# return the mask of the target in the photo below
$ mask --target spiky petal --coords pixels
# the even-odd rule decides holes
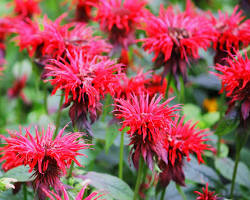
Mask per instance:
[[[60,130],[58,134],[54,140],[53,135],[54,129],[51,129],[49,125],[45,133],[43,128],[41,135],[37,127],[35,130],[35,138],[31,133],[29,129],[25,128],[25,135],[23,135],[21,130],[13,133],[9,131],[11,138],[7,138],[3,136],[1,136],[6,142],[6,146],[0,148],[1,154],[3,155],[0,161],[1,162],[5,161],[2,166],[5,171],[9,170],[15,167],[22,165],[28,165],[30,169],[29,171],[32,172],[33,171],[34,182],[34,187],[37,191],[40,199],[45,199],[46,196],[43,191],[53,187],[58,194],[62,193],[62,189],[63,187],[60,181],[60,177],[66,174],[66,168],[69,168],[72,162],[74,162],[79,166],[83,166],[76,160],[76,156],[81,155],[85,155],[78,152],[79,150],[88,148],[89,145],[84,144],[79,139],[82,135],[79,133],[69,133],[63,136],[64,129]]]
[[[127,132],[130,137],[130,145],[132,145],[131,153],[133,162],[135,167],[138,168],[138,164],[140,156],[143,156],[144,160],[148,165],[151,170],[153,169],[153,157],[157,156],[157,159],[164,159],[167,163],[166,152],[163,147],[163,137],[162,133],[164,130],[167,131],[171,128],[171,124],[173,123],[172,119],[175,115],[175,111],[179,110],[176,105],[171,107],[167,104],[173,99],[169,99],[161,104],[159,103],[162,99],[161,96],[157,97],[156,94],[150,101],[148,93],[147,95],[140,94],[139,97],[132,95],[128,100],[120,99],[115,100],[117,109],[115,110],[117,119],[124,119],[122,122],[122,128],[119,130],[123,130],[126,126],[130,128]]]
[[[203,187],[202,190],[202,192],[196,191],[193,192],[196,193],[198,195],[200,195],[195,199],[198,200],[218,200],[223,198],[220,198],[216,195],[215,194],[214,190],[213,192],[208,190],[208,183],[206,183],[206,188]]]

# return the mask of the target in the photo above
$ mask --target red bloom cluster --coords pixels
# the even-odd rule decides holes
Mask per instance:
[[[204,16],[195,15],[189,10],[182,13],[181,12],[175,13],[172,7],[169,7],[165,10],[162,5],[159,13],[159,17],[153,16],[155,15],[150,15],[144,19],[145,23],[145,27],[144,28],[146,32],[147,38],[141,39],[143,43],[143,48],[151,53],[154,52],[155,56],[154,55],[153,61],[155,61],[156,67],[160,67],[164,64],[164,75],[168,72],[172,72],[177,80],[177,74],[181,74],[186,81],[187,76],[186,63],[191,59],[195,59],[199,58],[198,52],[200,48],[207,49],[210,45],[210,43],[216,39],[215,35],[215,31],[212,25],[207,18],[203,17]]]
[[[195,127],[197,123],[191,126],[191,121],[184,123],[184,116],[179,121],[179,116],[174,112],[178,110],[178,105],[172,106],[173,107],[168,106],[170,99],[160,104],[161,98],[155,96],[150,100],[149,95],[139,95],[139,97],[133,96],[126,100],[122,99],[116,99],[116,107],[115,114],[118,119],[123,119],[121,131],[126,127],[131,128],[127,132],[130,137],[130,145],[132,145],[131,156],[135,167],[138,168],[139,159],[141,155],[151,170],[154,168],[154,162],[159,165],[162,172],[159,175],[159,179],[162,187],[166,187],[172,179],[173,180],[180,185],[185,185],[185,178],[182,167],[184,159],[190,160],[189,154],[196,154],[199,162],[203,162],[202,155],[205,150],[212,150],[211,146],[203,143],[209,140],[205,138],[208,134],[203,134],[208,130],[200,130]]]
[[[227,52],[231,52],[234,49],[238,50],[241,46],[247,46],[250,42],[250,19],[244,21],[245,17],[246,16],[242,16],[242,11],[237,12],[238,8],[238,6],[237,5],[234,9],[233,13],[229,17],[228,13],[223,13],[219,12],[219,16],[217,20],[212,14],[211,17],[211,21],[213,25],[216,29],[218,33],[217,40],[214,44],[214,48],[216,49],[217,53],[215,57],[214,62],[217,63],[225,64],[225,60],[222,59],[228,56]]]
[[[171,180],[173,180],[180,185],[185,186],[185,178],[184,173],[182,169],[184,158],[187,157],[187,161],[191,160],[190,159],[189,154],[196,154],[199,162],[204,162],[202,158],[202,153],[203,155],[204,150],[211,150],[211,146],[203,143],[209,140],[205,138],[208,134],[204,134],[208,130],[199,130],[196,126],[197,123],[192,126],[191,121],[184,123],[184,116],[180,120],[176,117],[174,124],[167,134],[165,136],[164,147],[168,153],[168,163],[161,161],[159,165],[162,171],[159,176],[160,182],[163,187],[167,186]]]
[[[178,110],[178,106],[169,107],[168,104],[172,99],[170,99],[161,104],[158,103],[162,100],[161,96],[155,96],[150,100],[148,95],[142,95],[142,94],[138,97],[132,95],[128,100],[120,99],[116,99],[116,105],[117,109],[114,111],[117,112],[116,117],[119,119],[125,119],[122,122],[122,128],[119,130],[123,130],[125,127],[130,127],[130,130],[126,133],[128,133],[131,139],[130,145],[132,145],[131,153],[133,162],[135,167],[138,168],[139,159],[142,155],[147,164],[152,171],[154,166],[153,158],[156,156],[167,162],[167,156],[164,150],[163,145],[163,131],[169,131],[173,122],[172,117],[176,116],[175,115],[174,111]]]
[[[88,148],[88,145],[81,143],[79,139],[82,135],[79,133],[69,133],[63,136],[64,129],[60,130],[58,134],[53,141],[53,133],[54,129],[48,128],[46,132],[42,131],[41,136],[37,128],[35,132],[36,136],[34,138],[29,130],[30,129],[25,129],[25,134],[23,137],[21,130],[14,133],[9,132],[11,138],[7,138],[3,136],[1,136],[6,142],[6,146],[0,148],[1,152],[3,156],[0,160],[0,162],[5,161],[5,162],[2,166],[5,171],[9,170],[15,167],[22,165],[28,165],[30,168],[30,172],[33,171],[34,181],[34,186],[38,193],[40,199],[45,199],[46,195],[43,191],[49,191],[50,187],[53,187],[57,193],[61,194],[63,186],[60,181],[60,177],[66,174],[66,170],[70,165],[73,160],[77,165],[82,166],[76,159],[76,155],[84,155],[78,152],[79,150]]]
[[[48,70],[47,76],[52,77],[48,81],[56,87],[52,93],[53,95],[58,89],[62,89],[65,94],[65,106],[69,106],[72,101],[73,105],[70,109],[69,114],[74,125],[76,124],[80,129],[85,128],[91,133],[90,126],[87,119],[88,119],[87,115],[89,112],[91,123],[95,122],[101,112],[101,105],[100,100],[105,94],[110,93],[112,96],[114,93],[114,86],[119,84],[120,73],[121,69],[121,65],[114,62],[104,57],[96,56],[94,58],[88,56],[84,56],[82,50],[75,49],[72,53],[66,51],[67,60],[61,57],[57,60],[53,58],[48,65],[46,65],[45,69]]]
[[[216,195],[213,194],[216,192],[209,191],[208,188],[208,183],[206,183],[206,188],[202,188],[202,193],[197,191],[195,191],[193,192],[199,195],[196,199],[197,200],[218,200],[222,198],[220,198]]]
[[[40,0],[14,0],[14,11],[17,16],[23,18],[23,19],[27,18],[31,18],[34,14],[40,14],[40,10],[39,5]]]
[[[136,40],[134,34],[136,26],[138,25],[141,19],[144,15],[144,6],[146,5],[146,1],[142,0],[100,0],[97,5],[98,11],[96,19],[100,22],[101,29],[109,34],[109,38],[111,42],[116,47],[122,47],[126,48]]]
[[[222,87],[221,92],[225,91],[226,92],[226,96],[230,98],[229,107],[230,108],[236,104],[236,106],[239,102],[241,105],[241,111],[243,119],[243,120],[247,120],[248,117],[249,119],[250,109],[250,61],[247,55],[247,53],[245,54],[245,58],[239,53],[238,52],[235,56],[230,53],[229,52],[230,57],[226,59],[226,61],[229,65],[223,65],[217,64],[215,68],[217,70],[222,73],[213,73],[216,75],[222,80]]]

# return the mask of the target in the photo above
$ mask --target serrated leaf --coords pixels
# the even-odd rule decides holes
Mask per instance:
[[[88,172],[85,176],[84,174],[84,178],[90,179],[90,185],[91,185],[101,191],[105,192],[107,196],[109,196],[115,199],[122,200],[128,200],[133,199],[133,192],[129,186],[125,182],[118,178],[114,176],[107,174],[95,172]]]
[[[229,180],[232,180],[232,178],[235,162],[229,158],[217,158],[215,161],[215,166],[222,176]],[[250,172],[248,168],[244,163],[240,162],[239,161],[236,178],[236,183],[246,186],[249,188],[250,188]]]
[[[24,166],[20,166],[18,167],[17,167],[6,172],[3,176],[3,177],[16,179],[19,182],[26,182],[31,181],[33,180],[32,175],[33,174],[28,172],[29,168]]]

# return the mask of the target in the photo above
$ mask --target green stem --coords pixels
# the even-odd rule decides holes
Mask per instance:
[[[239,133],[237,134],[244,134],[242,140],[238,143],[236,144],[236,148],[235,163],[233,172],[232,181],[230,193],[230,198],[233,199],[233,195],[234,191],[235,183],[237,172],[240,156],[240,153],[242,149],[242,148],[245,144],[247,142],[248,136],[250,131],[245,131],[247,132]]]
[[[68,180],[71,176],[72,178],[72,174],[74,166],[74,162],[72,162],[70,166],[70,167],[67,178]]]
[[[139,190],[141,179],[143,168],[143,158],[144,157],[140,156],[139,163],[139,167],[137,176],[136,185],[135,187],[133,200],[139,199]]]
[[[179,79],[180,81],[180,100],[183,105],[185,102],[185,86],[184,81],[182,76],[181,75]]]
[[[183,200],[187,200],[187,199],[184,192],[182,190],[180,185],[176,184],[176,188],[179,193],[182,197]]]
[[[106,117],[108,114],[110,110],[109,109],[111,102],[112,99],[110,95],[107,95],[104,103],[102,117],[101,116],[101,121],[103,121],[104,122]]]
[[[119,168],[119,178],[122,179],[123,179],[123,162],[124,148],[124,131],[121,132],[120,148],[120,153]]]
[[[167,78],[167,83],[166,94],[165,95],[166,99],[168,99],[168,95],[171,83],[172,79],[172,74],[170,71]]]
[[[61,114],[61,109],[63,102],[64,97],[62,93],[61,95],[60,102],[58,111],[56,121],[56,129],[54,134],[53,139],[55,139],[58,133],[59,128],[60,124]]]
[[[164,200],[165,195],[166,191],[166,189],[165,187],[162,191],[160,200]]]
[[[24,200],[27,200],[27,187],[26,183],[23,183],[23,190]]]
[[[44,106],[46,113],[47,114],[48,114],[48,110],[47,101],[47,88],[45,83],[44,86]]]

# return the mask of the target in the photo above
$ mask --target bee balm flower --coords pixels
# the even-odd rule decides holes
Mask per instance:
[[[3,136],[1,136],[6,142],[6,146],[0,148],[2,156],[1,161],[5,161],[2,166],[5,171],[21,165],[28,165],[30,168],[29,172],[33,172],[34,182],[34,187],[38,193],[39,199],[45,199],[46,195],[43,191],[48,191],[52,186],[58,194],[61,194],[63,190],[63,186],[60,181],[60,177],[66,174],[66,168],[69,168],[72,162],[75,162],[78,166],[82,165],[76,160],[76,156],[84,154],[78,153],[79,150],[88,148],[88,145],[83,143],[79,139],[82,135],[79,133],[69,133],[63,136],[64,129],[60,130],[58,134],[54,140],[53,135],[54,129],[48,127],[46,132],[44,134],[44,128],[41,135],[36,127],[35,134],[35,138],[31,133],[29,129],[25,129],[25,135],[23,135],[21,131],[13,133],[9,131],[11,138],[7,138]]]

